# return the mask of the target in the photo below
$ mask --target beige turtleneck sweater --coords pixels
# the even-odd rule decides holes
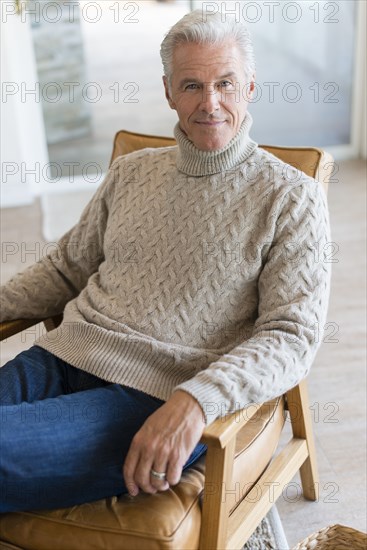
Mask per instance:
[[[166,401],[177,388],[188,392],[200,403],[208,423],[236,408],[270,399],[293,387],[307,374],[321,340],[329,296],[330,266],[325,255],[330,238],[326,197],[320,184],[258,147],[249,137],[251,118],[248,112],[239,132],[224,149],[210,152],[199,151],[176,124],[175,135],[179,146],[141,150],[116,159],[102,184],[84,211],[78,224],[62,237],[56,251],[8,281],[1,292],[2,320],[21,318],[41,318],[65,311],[61,327],[41,337],[35,343],[75,366],[111,382],[131,386]]]

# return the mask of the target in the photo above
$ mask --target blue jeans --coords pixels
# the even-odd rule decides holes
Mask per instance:
[[[38,346],[21,353],[0,369],[0,512],[41,509],[62,508],[128,492],[122,476],[122,467],[132,439],[147,418],[165,402],[137,390],[117,384],[110,383],[70,365]],[[185,465],[185,469],[205,452],[206,446],[198,444]]]

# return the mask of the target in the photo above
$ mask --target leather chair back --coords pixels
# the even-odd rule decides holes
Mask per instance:
[[[260,145],[260,147],[268,151],[281,160],[300,170],[321,182],[327,194],[328,184],[333,168],[333,158],[327,153],[319,148],[311,147],[287,147],[267,145]],[[114,142],[112,155],[110,164],[119,156],[124,155],[145,148],[151,148],[175,146],[177,141],[172,137],[157,136],[121,130],[116,134]]]

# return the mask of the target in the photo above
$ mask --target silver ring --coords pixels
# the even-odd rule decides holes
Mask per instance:
[[[153,469],[151,469],[150,472],[151,476],[155,477],[156,478],[161,480],[165,480],[166,478],[166,473],[160,472],[158,472]]]

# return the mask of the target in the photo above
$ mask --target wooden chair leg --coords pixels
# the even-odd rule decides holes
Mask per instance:
[[[301,479],[304,497],[307,499],[316,501],[319,497],[319,482],[316,456],[313,433],[312,423],[309,406],[308,392],[306,380],[303,380],[294,388],[287,392],[287,400],[290,417],[294,437],[305,439],[307,443],[308,451],[308,457],[300,468]]]

